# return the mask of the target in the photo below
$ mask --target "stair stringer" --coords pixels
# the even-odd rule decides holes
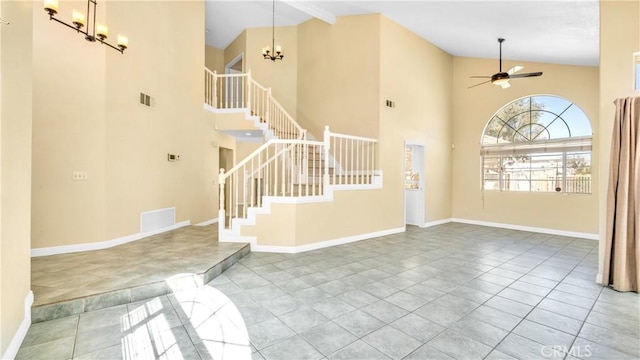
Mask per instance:
[[[241,228],[244,226],[251,226],[256,225],[256,215],[267,215],[271,214],[271,204],[298,204],[328,202],[334,202],[334,191],[349,191],[383,189],[383,172],[380,170],[374,172],[374,182],[371,184],[349,185],[331,185],[325,186],[323,195],[300,197],[263,196],[262,201],[262,206],[258,207],[252,207],[247,209],[247,217],[242,219],[238,218],[232,219],[230,229],[219,229],[218,242],[238,242],[251,244],[251,251],[262,252],[287,253],[297,253],[312,250],[319,248],[316,244],[311,244],[293,247],[289,246],[282,246],[260,245],[256,236],[241,236]],[[320,247],[332,246],[373,237],[371,234],[367,234],[362,237],[354,236],[344,239],[324,241]],[[398,231],[387,233],[377,233],[373,236],[381,236],[398,232]]]
[[[245,115],[245,120],[253,122],[253,126],[258,129],[262,131],[265,138],[265,142],[272,139],[279,139],[272,130],[268,128],[268,124],[261,121],[260,116],[252,115],[250,110],[247,108],[218,109],[217,109],[205,103],[203,107],[207,111],[211,112],[215,114],[244,113]]]

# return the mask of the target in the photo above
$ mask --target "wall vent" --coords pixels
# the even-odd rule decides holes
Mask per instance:
[[[145,233],[173,226],[175,225],[175,207],[170,207],[172,208],[168,208],[142,212],[140,216],[140,233]]]
[[[141,92],[139,98],[139,104],[142,105],[149,107],[152,107],[153,105],[153,98],[149,95]]]

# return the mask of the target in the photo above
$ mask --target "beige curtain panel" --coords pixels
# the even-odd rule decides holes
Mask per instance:
[[[637,292],[640,287],[640,157],[639,149],[640,145],[640,97],[621,98],[615,101],[616,110],[611,151],[611,163],[607,196],[607,214],[603,276],[602,281],[604,285],[610,285],[617,291],[633,291]]]

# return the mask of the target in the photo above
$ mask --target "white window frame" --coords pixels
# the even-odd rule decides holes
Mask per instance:
[[[502,107],[490,117],[483,130],[481,138],[481,191],[493,191],[527,193],[550,193],[573,194],[591,194],[593,179],[590,179],[589,192],[567,192],[567,154],[589,152],[589,167],[592,167],[592,136],[571,137],[571,126],[560,115],[553,113],[567,125],[569,132],[569,137],[547,140],[536,140],[524,142],[513,142],[490,144],[484,144],[490,124],[501,111],[512,104],[523,99],[544,96],[556,97],[565,101],[570,104],[568,108],[576,105],[567,99],[556,95],[546,94],[524,96],[512,101]],[[509,156],[517,156],[538,155],[540,154],[562,154],[562,183],[560,191],[533,191],[533,179],[529,179],[529,191],[513,190],[508,189],[505,184],[505,176],[504,157]],[[498,178],[498,189],[487,189],[486,170],[487,172],[485,157],[499,157]],[[499,119],[506,124],[510,119],[505,120]],[[545,127],[543,131],[547,131],[550,124]],[[529,109],[529,112],[538,111]],[[580,109],[582,113],[586,116],[585,112]]]

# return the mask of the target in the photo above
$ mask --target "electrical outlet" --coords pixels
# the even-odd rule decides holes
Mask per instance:
[[[74,171],[72,174],[72,180],[75,181],[84,181],[88,180],[88,173],[85,171]]]

